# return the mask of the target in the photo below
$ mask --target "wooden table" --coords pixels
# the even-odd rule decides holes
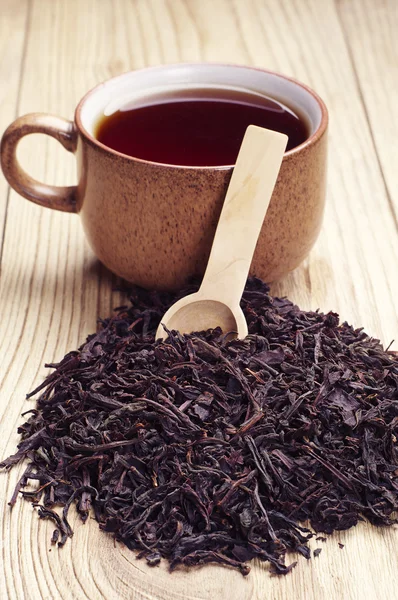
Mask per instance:
[[[72,117],[74,108],[83,93],[100,81],[127,70],[166,62],[212,60],[257,65],[292,75],[316,88],[330,109],[330,143],[328,199],[323,231],[307,262],[274,288],[275,293],[287,295],[304,308],[334,309],[345,319],[387,343],[398,336],[398,235],[398,34],[398,1],[391,0],[0,0],[0,131],[21,113],[40,111]],[[0,599],[127,598],[138,600],[371,599],[390,599],[396,595],[398,564],[398,531],[363,526],[328,538],[319,557],[308,562],[299,558],[299,565],[288,577],[270,577],[267,566],[257,564],[248,578],[224,568],[210,567],[170,576],[165,568],[151,569],[100,531],[94,519],[83,525],[75,519],[75,536],[62,550],[49,552],[52,525],[38,520],[27,501],[18,503],[11,513],[7,504],[19,473],[17,468],[10,475],[0,474],[1,535]],[[33,401],[25,401],[25,394],[44,378],[44,363],[59,359],[95,330],[97,316],[108,316],[120,299],[112,290],[113,278],[94,258],[85,241],[78,217],[39,208],[10,191],[2,175],[0,179],[0,383],[0,458],[14,452],[21,412],[35,406]],[[53,140],[36,136],[21,143],[21,160],[32,175],[46,182],[61,184],[75,182],[74,160]]]

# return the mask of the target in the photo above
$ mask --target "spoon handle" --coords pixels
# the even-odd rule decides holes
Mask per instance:
[[[288,139],[286,135],[270,130],[250,125],[246,131],[223,205],[204,278],[200,290],[200,294],[223,302],[232,307],[238,306],[242,295],[257,242],[277,178]]]

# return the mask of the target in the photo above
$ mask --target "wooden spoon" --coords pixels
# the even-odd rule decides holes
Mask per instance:
[[[165,314],[157,331],[157,338],[165,339],[168,335],[163,326],[170,330],[177,330],[181,333],[188,333],[205,330],[219,326],[224,333],[233,332],[240,338],[246,337],[248,330],[246,321],[240,306],[240,302],[259,235],[269,204],[279,171],[288,139],[286,135],[270,130],[250,125],[246,131],[227,192],[217,228],[205,274],[199,291],[181,299],[171,306]]]

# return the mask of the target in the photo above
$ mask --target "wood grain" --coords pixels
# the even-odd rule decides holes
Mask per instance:
[[[371,0],[338,0],[337,7],[353,66],[355,70],[361,99],[366,111],[369,125],[385,185],[398,230],[398,185],[396,173],[396,167],[398,152],[398,120],[396,116],[398,101],[398,80],[397,76],[398,60],[398,3],[394,0],[384,0],[376,3]]]
[[[0,0],[0,125],[3,129],[15,115],[33,111],[48,112],[71,118],[78,98],[97,82],[129,69],[165,62],[207,60],[254,64],[293,75],[314,87],[324,97],[331,115],[328,202],[324,227],[318,243],[306,263],[272,289],[288,295],[305,308],[335,309],[345,318],[387,343],[394,337],[398,340],[398,317],[396,308],[398,245],[396,223],[398,178],[392,152],[397,142],[396,122],[389,121],[388,111],[394,112],[398,90],[396,70],[396,2],[351,0],[191,0]],[[265,566],[256,566],[248,578],[221,568],[213,567],[169,575],[164,567],[150,570],[131,553],[100,532],[94,520],[83,526],[74,516],[75,536],[64,549],[48,551],[52,525],[37,520],[27,502],[18,503],[10,513],[7,504],[19,473],[0,474],[1,534],[0,599],[127,598],[138,600],[207,599],[256,600],[261,598],[307,600],[341,598],[370,600],[393,597],[398,573],[397,531],[362,526],[328,539],[320,556],[310,562],[300,559],[298,568],[285,578],[270,578]],[[20,413],[34,405],[23,396],[44,377],[43,363],[59,359],[95,330],[97,316],[108,316],[120,298],[112,289],[116,280],[96,262],[84,239],[78,217],[46,211],[11,193],[6,221],[7,185],[0,179],[0,233],[4,239],[0,278],[0,417],[1,421],[0,456],[5,457],[15,449]],[[35,137],[21,144],[20,159],[33,176],[55,184],[74,183],[74,160],[52,140]],[[336,542],[346,544],[341,551]]]
[[[0,6],[1,13],[0,22],[0,80],[2,84],[0,88],[0,131],[2,132],[17,115],[19,91],[24,70],[25,44],[25,34],[28,16],[28,1],[23,0],[15,7],[13,0],[3,0]],[[0,258],[2,253],[3,243],[3,233],[5,226],[5,222],[9,199],[9,191],[5,179],[0,177],[0,195],[1,199],[0,206]]]

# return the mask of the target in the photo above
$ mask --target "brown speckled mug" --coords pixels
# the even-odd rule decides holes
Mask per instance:
[[[129,281],[151,289],[175,289],[183,286],[190,277],[204,273],[216,227],[233,166],[209,167],[188,167],[156,163],[124,155],[101,144],[94,136],[95,126],[101,117],[137,99],[167,90],[195,87],[233,88],[268,95],[297,110],[308,121],[309,135],[306,141],[285,154],[277,182],[258,242],[250,272],[267,281],[273,281],[295,268],[307,256],[319,233],[324,209],[328,119],[326,107],[320,98],[306,86],[290,78],[260,69],[242,66],[203,63],[167,65],[126,73],[101,84],[86,94],[77,106],[74,123],[51,115],[33,114],[18,118],[4,133],[1,148],[1,161],[4,175],[15,190],[28,199],[43,206],[80,215],[87,238],[96,255],[109,269]],[[78,169],[78,185],[70,187],[50,186],[36,181],[21,169],[16,157],[17,144],[22,137],[33,133],[45,133],[57,139],[68,151],[76,153]]]

